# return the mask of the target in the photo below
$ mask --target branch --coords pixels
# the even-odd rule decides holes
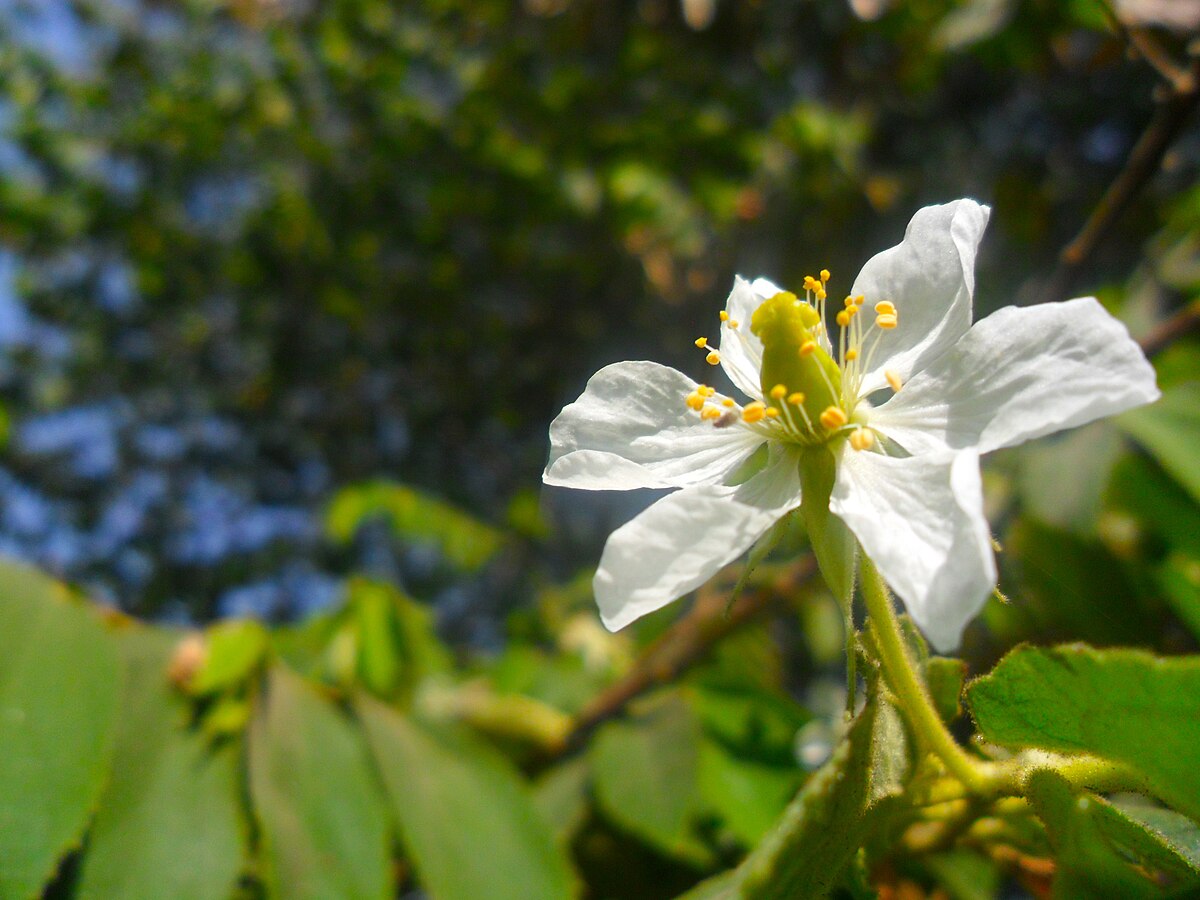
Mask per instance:
[[[714,590],[701,590],[691,610],[648,647],[626,676],[593,699],[576,718],[564,741],[541,762],[548,764],[581,748],[600,724],[622,714],[631,701],[657,686],[668,683],[705,658],[720,640],[758,617],[782,597],[801,587],[813,578],[816,572],[815,560],[809,554],[772,583],[744,593],[726,616],[724,593]]]
[[[1168,318],[1159,323],[1147,334],[1138,341],[1139,345],[1148,358],[1164,349],[1175,341],[1194,331],[1200,331],[1200,298],[1184,306]]]
[[[1044,288],[1043,301],[1050,302],[1063,299],[1077,276],[1091,258],[1107,233],[1143,187],[1160,168],[1167,151],[1200,100],[1200,42],[1193,42],[1189,49],[1191,60],[1188,69],[1168,79],[1169,87],[1149,123],[1132,149],[1124,167],[1109,187],[1076,237],[1061,251],[1058,265]],[[1158,71],[1163,72],[1160,66],[1152,62]]]

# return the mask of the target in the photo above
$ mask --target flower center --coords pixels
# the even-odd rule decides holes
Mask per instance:
[[[865,296],[847,296],[834,319],[840,329],[835,362],[833,342],[826,335],[825,323],[828,270],[822,270],[819,279],[806,275],[804,300],[789,291],[780,292],[762,302],[751,315],[750,330],[761,344],[761,352],[745,339],[744,324],[731,320],[727,311],[721,312],[723,339],[741,339],[742,345],[757,362],[762,399],[740,406],[732,399],[717,394],[713,388],[701,384],[687,399],[687,405],[718,428],[739,424],[764,432],[768,436],[812,447],[844,436],[855,451],[869,450],[876,445],[876,433],[867,426],[859,390],[884,333],[898,326],[898,311],[892,302],[884,300],[874,304],[875,319],[871,325],[863,327]],[[696,347],[707,350],[707,363],[720,365],[722,356],[702,337],[696,340]],[[897,373],[885,369],[884,376],[894,392],[903,386]]]

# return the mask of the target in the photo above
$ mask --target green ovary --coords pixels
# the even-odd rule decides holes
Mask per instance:
[[[771,391],[782,384],[789,396],[797,392],[804,394],[802,405],[811,429],[793,404],[786,406],[791,413],[790,420],[801,433],[796,436],[806,443],[820,443],[828,440],[834,433],[820,424],[821,415],[831,406],[840,407],[841,371],[827,352],[819,345],[814,328],[820,324],[819,314],[813,307],[789,292],[782,292],[762,303],[753,314],[750,328],[763,344],[761,383],[764,399],[782,409],[789,403],[786,398],[774,398]]]

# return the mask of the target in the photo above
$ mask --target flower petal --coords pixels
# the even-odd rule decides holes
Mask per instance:
[[[997,580],[988,525],[984,516],[978,456],[974,451],[894,458],[871,452],[856,452],[847,448],[842,454],[829,508],[856,534],[864,550],[936,649],[944,653],[958,646],[964,626],[981,610]]]
[[[875,333],[880,343],[871,353],[873,368],[865,373],[860,391],[863,396],[886,385],[884,370],[889,368],[906,381],[960,338],[971,327],[975,254],[991,210],[967,198],[943,205],[923,208],[912,217],[902,243],[869,259],[854,283],[851,293],[865,295],[868,309],[883,300],[891,301],[898,310],[899,326],[889,331]],[[877,339],[873,336],[868,339],[868,346]]]
[[[592,377],[578,400],[566,406],[550,426],[551,452],[543,480],[547,484],[594,490],[676,487],[720,482],[763,443],[763,437],[743,427],[715,428],[686,406],[685,399],[696,387],[696,382],[674,369],[648,361],[621,362],[603,368]]]
[[[699,586],[744,552],[781,517],[800,503],[797,461],[791,451],[776,451],[766,468],[739,487],[713,485],[692,487],[665,496],[609,536],[594,581],[594,591],[605,627],[615,631],[660,608]]]
[[[918,374],[889,401],[870,413],[870,423],[914,454],[935,449],[977,447],[980,454],[1089,422],[1157,399],[1154,370],[1122,324],[1106,312],[1093,297],[1025,308],[1005,307],[977,323],[957,345]]]
[[[760,377],[763,347],[761,343],[751,330],[752,314],[763,301],[780,292],[779,288],[765,278],[758,278],[752,284],[739,276],[735,276],[735,283],[726,304],[727,320],[722,322],[719,349],[721,365],[731,380],[743,393],[755,399],[762,399]]]

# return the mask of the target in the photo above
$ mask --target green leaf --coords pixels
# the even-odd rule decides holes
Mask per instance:
[[[554,767],[540,777],[532,787],[532,801],[535,808],[544,820],[549,823],[560,846],[567,847],[585,821],[589,810],[589,793],[591,781],[591,769],[586,757],[576,756]]]
[[[1017,483],[1024,508],[1035,517],[1053,526],[1082,535],[1094,534],[1101,505],[1103,488],[1122,447],[1122,438],[1111,422],[1101,421],[1068,432],[1058,438],[1047,438],[1024,445],[1019,451],[1020,466]]]
[[[1188,381],[1169,388],[1156,403],[1126,412],[1117,419],[1118,424],[1144,446],[1166,470],[1200,502],[1200,466],[1196,466],[1196,449],[1200,444],[1200,381]]]
[[[266,691],[250,725],[248,754],[250,792],[262,836],[264,875],[270,896],[292,898],[359,897],[364,898],[394,896],[389,855],[391,840],[386,813],[359,734],[347,718],[319,694],[315,687],[281,664],[270,669]]]
[[[170,632],[133,626],[120,635],[118,645],[127,666],[111,776],[91,830],[78,881],[77,896],[87,898],[167,896],[184,900],[224,900],[232,895],[245,855],[245,824],[242,816],[238,742],[226,741],[214,746],[203,733],[188,727],[189,703],[172,688],[166,674],[178,636]]]
[[[439,900],[520,900],[531,897],[551,899],[573,897],[573,876],[547,821],[539,814],[519,777],[502,758],[471,742],[435,732],[365,695],[355,704],[384,783],[403,843],[424,889]]]
[[[967,669],[966,663],[960,659],[936,656],[932,656],[925,663],[925,676],[928,689],[940,716],[947,723],[952,722],[962,714],[961,697]]]
[[[268,635],[262,624],[253,620],[227,620],[215,624],[206,630],[204,637],[206,650],[203,662],[185,684],[187,691],[197,697],[234,687],[249,677],[266,652]]]
[[[1168,869],[1174,864],[1192,874],[1200,875],[1200,824],[1171,810],[1149,804],[1139,798],[1135,800],[1117,801],[1104,807],[1131,821],[1155,843],[1144,855],[1153,859],[1161,866]],[[1140,834],[1135,841],[1129,841],[1130,846],[1143,847]],[[1161,846],[1170,856],[1163,856],[1159,851]]]
[[[1010,747],[1033,747],[1062,752],[1086,752],[1126,764],[1143,775],[1151,789],[1172,806],[1193,817],[1200,816],[1200,657],[1158,658],[1142,651],[1122,650],[1099,651],[1081,644],[1046,649],[1021,646],[1009,654],[989,673],[968,686],[969,702],[981,735],[987,740]]]
[[[786,810],[778,824],[733,873],[725,873],[701,884],[687,895],[688,900],[783,900],[826,897],[831,893],[858,852],[885,817],[885,799],[894,796],[907,776],[908,747],[903,728],[894,709],[880,717],[881,708],[877,699],[869,700],[827,763],[812,776]]]
[[[1055,898],[1110,897],[1133,898],[1158,896],[1160,892],[1148,879],[1119,855],[1105,838],[1093,815],[1094,798],[1087,795],[1076,796],[1068,782],[1052,770],[1033,772],[1027,782],[1027,794],[1035,810],[1046,826],[1055,855],[1056,870],[1053,888]]]
[[[343,489],[334,499],[326,515],[326,527],[335,541],[348,542],[366,519],[382,515],[388,520],[395,534],[401,539],[434,543],[450,564],[468,570],[478,569],[503,547],[504,539],[502,532],[440,499],[408,486],[382,481],[376,481]]]
[[[734,836],[746,847],[753,847],[768,832],[798,788],[802,773],[796,765],[783,766],[735,756],[719,743],[705,738],[700,744],[699,767],[699,788],[705,804],[717,813]]]
[[[677,691],[654,697],[629,719],[607,723],[595,733],[589,755],[593,768],[594,787],[598,805],[612,822],[672,855],[701,862],[708,856],[692,835],[693,817],[698,807],[698,792],[700,725],[689,703]]]
[[[71,600],[65,587],[28,567],[5,563],[0,570],[0,728],[0,897],[35,896],[50,878],[60,857],[77,844],[99,797],[110,762],[120,686],[120,667],[113,641],[89,610]]]

